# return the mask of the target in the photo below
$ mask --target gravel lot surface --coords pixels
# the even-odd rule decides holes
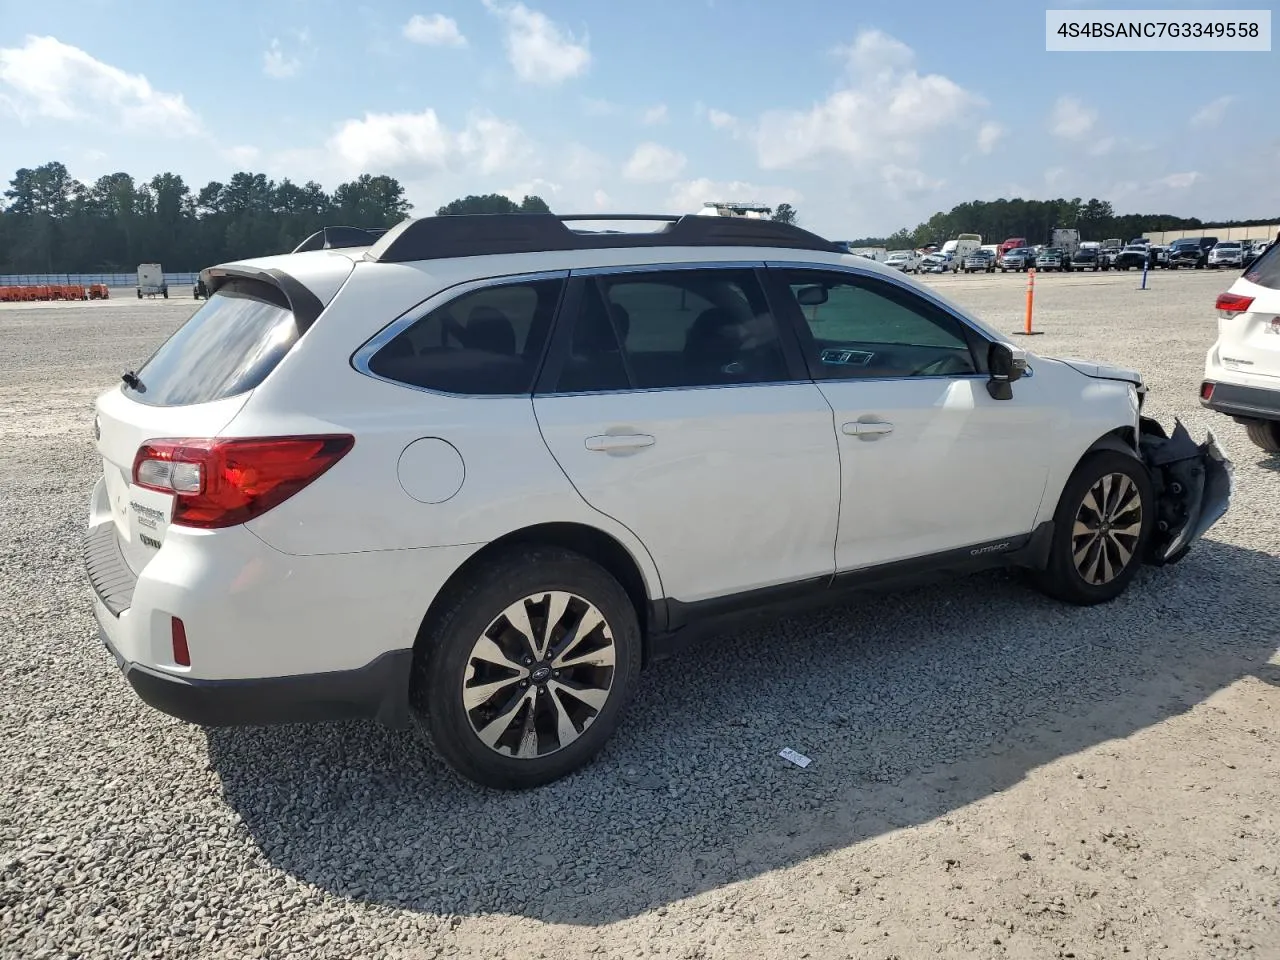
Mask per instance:
[[[597,764],[538,793],[507,796],[473,789],[419,758],[409,737],[366,724],[205,732],[150,711],[133,695],[96,639],[78,553],[90,487],[99,470],[90,442],[91,400],[194,310],[190,300],[0,307],[0,638],[0,957],[738,957],[1177,958],[1280,957],[1280,603],[1280,462],[1249,445],[1240,426],[1199,409],[1195,388],[1216,325],[1211,303],[1230,275],[1156,272],[1143,293],[1136,274],[1041,276],[1033,351],[1123,362],[1146,372],[1156,416],[1182,415],[1198,439],[1211,426],[1237,465],[1234,509],[1178,567],[1144,571],[1125,598],[1089,611],[1054,605],[1002,573],[978,576],[723,635],[649,672],[635,706]],[[1024,277],[985,275],[925,279],[1006,330],[1021,328]],[[786,745],[814,758],[806,770],[777,758]]]

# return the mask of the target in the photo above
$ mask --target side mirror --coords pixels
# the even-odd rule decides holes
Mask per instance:
[[[988,356],[989,379],[987,383],[988,394],[995,400],[1012,400],[1012,383],[1021,378],[1026,370],[1025,356],[1008,344],[994,341],[989,347]]]
[[[801,306],[818,306],[824,304],[828,301],[828,291],[824,286],[818,285],[813,285],[800,288],[796,294],[796,299]]]

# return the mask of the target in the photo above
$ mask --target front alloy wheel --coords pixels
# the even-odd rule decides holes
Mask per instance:
[[[1033,576],[1041,590],[1057,599],[1077,605],[1090,605],[1110,601],[1122,593],[1138,571],[1149,539],[1154,515],[1154,495],[1147,467],[1136,455],[1114,450],[1101,450],[1085,455],[1063,488],[1053,519],[1053,532],[1045,568]]]
[[[1111,582],[1126,569],[1133,559],[1142,528],[1143,514],[1142,502],[1136,484],[1124,473],[1112,473],[1101,477],[1087,492],[1076,514],[1072,532],[1072,550],[1075,567],[1082,579],[1091,584],[1102,585]]]
[[[613,634],[601,611],[583,598],[560,590],[525,597],[508,607],[492,621],[473,646],[462,681],[462,699],[472,731],[487,747],[505,756],[528,760],[553,754],[577,740],[598,716],[611,692],[616,664]]]

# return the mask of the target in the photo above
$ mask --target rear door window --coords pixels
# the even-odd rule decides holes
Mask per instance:
[[[125,393],[136,401],[155,406],[181,406],[211,402],[248,392],[262,383],[298,340],[299,332],[287,299],[279,289],[264,282],[236,279],[219,288],[137,371],[138,386],[124,386]]]

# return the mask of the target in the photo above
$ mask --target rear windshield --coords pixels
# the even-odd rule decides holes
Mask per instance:
[[[1272,245],[1253,264],[1244,275],[1247,280],[1258,285],[1271,289],[1280,289],[1280,242]]]
[[[217,290],[186,323],[175,332],[137,372],[138,387],[123,387],[130,398],[153,406],[181,406],[215,401],[247,392],[258,386],[290,350],[300,335],[287,300],[279,290],[269,284],[250,280],[231,280]]]

